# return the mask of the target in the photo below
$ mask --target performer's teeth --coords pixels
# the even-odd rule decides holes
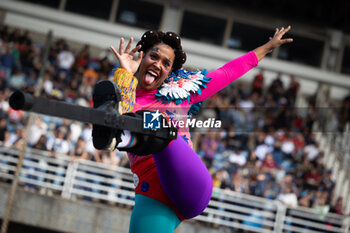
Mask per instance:
[[[156,78],[157,78],[157,74],[151,71],[146,72],[148,73]]]

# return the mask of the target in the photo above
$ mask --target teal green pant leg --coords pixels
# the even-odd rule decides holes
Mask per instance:
[[[164,204],[158,201],[153,199],[146,196],[137,194],[135,197],[135,205],[132,212],[129,229],[129,233],[173,233],[174,231],[180,223],[180,221],[176,214],[171,208]]]

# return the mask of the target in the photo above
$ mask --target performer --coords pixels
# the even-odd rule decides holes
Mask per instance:
[[[132,37],[124,51],[124,38],[120,40],[119,52],[112,45],[111,47],[121,66],[116,71],[114,77],[114,83],[106,81],[96,84],[93,95],[94,107],[98,108],[113,98],[116,87],[121,94],[122,101],[121,112],[138,117],[143,117],[139,110],[147,110],[164,112],[166,118],[174,114],[186,115],[192,105],[200,102],[208,98],[256,66],[263,57],[282,44],[292,42],[292,39],[282,39],[283,35],[290,30],[290,26],[286,28],[276,29],[274,36],[265,44],[244,55],[229,62],[220,68],[208,73],[206,71],[192,72],[181,69],[186,60],[186,54],[182,49],[180,37],[176,33],[170,32],[164,33],[160,31],[148,31],[143,35],[135,48],[131,50]],[[135,205],[132,212],[129,231],[131,233],[147,232],[160,233],[174,232],[182,220],[192,218],[200,214],[208,205],[212,192],[212,179],[207,169],[199,157],[192,149],[192,145],[188,128],[178,130],[177,139],[170,141],[155,139],[150,135],[146,136],[132,133],[128,131],[115,132],[103,127],[94,126],[93,135],[93,141],[96,149],[106,149],[110,147],[128,151],[129,158],[136,188]],[[139,52],[138,56],[134,59],[135,52]]]

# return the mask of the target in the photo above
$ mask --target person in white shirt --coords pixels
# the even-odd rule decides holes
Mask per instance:
[[[77,142],[79,137],[81,136],[82,132],[82,123],[77,121],[73,121],[70,125],[69,127],[71,132],[71,139],[74,143]]]
[[[263,161],[264,160],[267,153],[272,153],[274,149],[273,144],[274,146],[274,140],[273,136],[269,135],[267,135],[264,140],[264,143],[257,146],[254,152],[257,158],[261,161]]]
[[[319,148],[318,148],[317,144],[310,144],[304,147],[304,153],[308,159],[310,161],[314,161],[312,160],[316,159],[320,152]]]
[[[277,200],[281,201],[282,203],[288,207],[294,208],[298,206],[298,202],[296,194],[293,192],[291,187],[290,186],[286,186],[284,192],[285,193],[282,193],[277,196]]]
[[[75,58],[73,54],[70,50],[68,45],[65,45],[62,51],[60,52],[59,53],[57,57],[58,61],[58,66],[60,69],[69,70],[70,70],[73,64],[74,64]]]
[[[7,96],[8,98],[8,94],[7,92],[9,91],[5,90],[7,91],[0,91],[0,112],[5,113],[3,114],[8,114],[9,112],[10,107],[8,101]]]
[[[62,51],[60,51],[57,57],[58,69],[56,72],[57,74],[57,76],[64,76],[64,80],[63,80],[67,85],[71,75],[70,72],[71,69],[74,64],[75,60],[74,54],[70,51],[69,46],[66,44],[65,44]],[[60,73],[64,72],[65,74],[65,76]]]
[[[241,167],[245,165],[247,161],[247,159],[245,155],[241,152],[242,151],[238,149],[238,150],[234,151],[236,152],[231,152],[228,158],[230,163],[239,165]]]
[[[68,142],[65,138],[67,132],[66,131],[64,128],[58,128],[56,132],[56,136],[53,138],[48,140],[47,145],[48,150],[49,150],[53,152],[53,156],[56,157],[57,154],[64,154],[68,155],[70,150],[70,146]]]
[[[295,150],[295,146],[292,140],[289,138],[290,139],[286,139],[282,144],[281,149],[283,153],[287,155],[291,155],[294,151]]]
[[[46,123],[44,122],[43,121],[41,116],[38,116],[37,115],[35,124],[32,125],[29,130],[28,143],[30,146],[34,146],[39,140],[41,136],[46,134],[48,129],[48,127]]]

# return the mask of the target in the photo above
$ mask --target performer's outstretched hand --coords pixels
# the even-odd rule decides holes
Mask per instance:
[[[291,26],[289,26],[286,28],[282,27],[281,29],[276,28],[276,30],[274,36],[269,38],[271,40],[265,44],[253,50],[257,56],[257,57],[259,61],[267,54],[271,52],[275,49],[286,43],[290,43],[294,40],[292,38],[288,38],[284,39],[282,38],[286,32],[287,33],[291,28]]]
[[[119,53],[113,46],[109,46],[117,58],[122,68],[123,68],[133,75],[137,72],[138,68],[140,65],[142,58],[143,54],[142,50],[138,55],[136,59],[134,59],[134,57],[135,53],[141,48],[141,44],[130,51],[133,40],[132,36],[129,41],[124,51],[124,38],[120,38]]]
[[[282,39],[283,35],[288,32],[291,28],[291,26],[289,26],[286,28],[282,27],[281,29],[276,28],[274,36],[269,38],[271,40],[267,43],[270,47],[270,52],[272,52],[272,50],[282,45],[282,44],[289,43],[293,41],[293,39],[291,38]]]

